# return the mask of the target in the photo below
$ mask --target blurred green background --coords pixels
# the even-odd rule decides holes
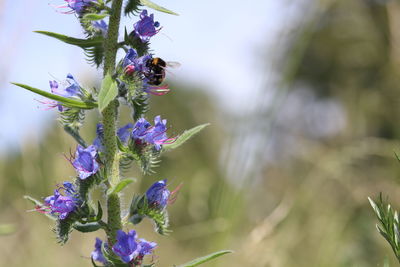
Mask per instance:
[[[238,110],[226,109],[211,91],[199,83],[169,82],[173,91],[169,95],[151,98],[153,108],[148,118],[161,113],[171,124],[170,134],[175,135],[198,124],[210,122],[210,126],[184,146],[165,155],[155,174],[143,177],[135,167],[124,176],[138,178],[138,182],[125,192],[124,199],[127,207],[134,191],[142,192],[157,179],[169,178],[172,188],[183,181],[183,187],[175,204],[169,207],[172,233],[167,237],[160,237],[153,233],[151,224],[147,221],[137,227],[139,236],[160,243],[156,255],[160,266],[171,266],[217,250],[230,249],[236,251],[204,266],[384,266],[385,262],[394,267],[397,263],[389,247],[375,230],[376,219],[367,201],[368,196],[376,196],[381,192],[390,196],[391,203],[400,203],[398,192],[400,166],[394,156],[394,151],[399,151],[400,129],[399,123],[400,77],[400,1],[368,0],[308,0],[295,3],[288,1],[287,5],[295,11],[273,40],[250,52],[255,59],[254,72],[261,72],[262,82],[258,89],[244,94],[242,107]],[[74,142],[54,120],[48,120],[44,133],[28,133],[20,147],[3,151],[0,155],[0,224],[15,224],[16,232],[0,237],[0,266],[90,266],[89,256],[96,236],[104,237],[102,232],[84,235],[74,231],[71,240],[61,248],[51,231],[52,222],[37,212],[26,212],[33,207],[21,198],[26,193],[37,198],[50,195],[56,183],[74,177],[74,171],[62,155],[75,147]],[[89,141],[94,138],[97,113],[91,112],[83,129],[83,134]],[[122,109],[121,125],[129,121],[129,110]],[[235,83],[236,76],[223,76],[227,83]],[[0,81],[9,81],[5,72],[0,75]],[[224,101],[230,101],[228,92]]]

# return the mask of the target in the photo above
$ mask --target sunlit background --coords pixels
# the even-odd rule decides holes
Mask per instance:
[[[167,82],[173,90],[166,96],[152,97],[150,117],[160,114],[167,118],[171,136],[199,124],[210,122],[211,126],[179,149],[166,154],[155,175],[143,176],[134,168],[123,175],[139,179],[124,195],[125,207],[129,204],[133,192],[142,192],[157,179],[169,178],[172,188],[183,182],[183,187],[175,204],[169,207],[172,233],[167,238],[154,234],[148,220],[136,228],[142,237],[159,243],[156,260],[160,266],[172,266],[220,249],[233,249],[235,253],[218,259],[204,266],[333,266],[382,266],[386,263],[395,266],[396,260],[389,247],[375,230],[376,220],[366,198],[382,192],[400,206],[398,187],[400,166],[394,156],[394,151],[400,151],[400,1],[391,0],[310,0],[198,1],[156,0],[159,4],[180,13],[178,17],[153,11],[164,29],[151,40],[156,56],[181,63],[181,68],[169,70]],[[60,14],[55,8],[63,0],[0,0],[0,205],[0,224],[12,224],[16,230],[0,237],[0,266],[90,266],[90,256],[96,236],[104,238],[104,232],[83,235],[74,231],[69,242],[61,248],[51,231],[52,223],[43,215],[28,211],[33,207],[22,198],[26,194],[39,198],[50,195],[56,183],[73,178],[75,172],[63,155],[74,149],[76,144],[58,125],[56,110],[45,110],[39,101],[43,98],[9,84],[12,80],[48,90],[48,80],[61,79],[71,72],[84,87],[96,86],[101,76],[99,71],[87,64],[81,50],[32,32],[36,30],[46,30],[83,38],[79,24],[74,15]],[[90,112],[82,135],[90,141],[94,139],[97,112]],[[130,120],[129,111],[123,108],[120,125]],[[122,22],[129,29],[135,21],[133,18]]]

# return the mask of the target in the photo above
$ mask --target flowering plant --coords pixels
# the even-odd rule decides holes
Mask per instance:
[[[67,74],[66,85],[61,85],[56,81],[49,81],[51,93],[23,84],[14,84],[50,99],[42,102],[50,108],[57,107],[60,114],[60,121],[65,131],[77,141],[76,153],[68,159],[76,172],[76,178],[74,182],[67,181],[57,187],[53,194],[40,201],[29,196],[25,197],[34,203],[37,211],[44,214],[56,222],[54,230],[60,243],[64,244],[68,241],[71,231],[76,230],[84,233],[104,230],[106,235],[104,239],[96,238],[91,258],[92,266],[157,266],[154,257],[150,257],[158,247],[156,243],[139,238],[135,230],[128,228],[147,218],[155,223],[155,231],[162,235],[170,232],[167,206],[176,200],[176,194],[180,187],[170,192],[166,179],[155,182],[145,193],[134,195],[128,210],[121,209],[121,191],[134,180],[121,178],[120,169],[135,161],[144,173],[149,173],[164,152],[178,147],[204,128],[207,124],[200,125],[174,137],[169,137],[167,133],[167,120],[156,115],[153,125],[145,119],[149,96],[154,95],[160,96],[169,92],[168,86],[162,84],[165,77],[166,62],[149,52],[149,40],[161,30],[160,23],[154,20],[154,16],[141,6],[146,6],[162,12],[178,15],[147,0],[127,0],[123,8],[124,0],[65,0],[65,5],[59,7],[65,14],[75,14],[83,28],[86,38],[81,39],[44,31],[37,32],[83,49],[90,62],[98,68],[102,68],[104,75],[100,88],[92,90],[82,87],[71,74]],[[84,121],[86,110],[97,109],[102,117],[102,122],[97,124],[96,138],[90,143],[80,135],[80,128]],[[139,15],[138,19],[129,30],[125,32],[123,40],[119,41],[120,18],[122,13],[126,15]],[[90,199],[90,193],[97,184],[102,188],[107,205],[107,216],[103,215],[103,208],[100,202],[95,207]],[[123,104],[128,105],[132,111],[132,122],[118,128],[118,107]],[[196,266],[231,251],[220,251],[200,258],[180,266]],[[118,49],[123,49],[127,54],[117,62],[116,57]],[[128,214],[123,219],[121,214]]]

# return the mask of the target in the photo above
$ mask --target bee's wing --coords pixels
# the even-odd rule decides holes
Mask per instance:
[[[167,67],[174,68],[178,68],[182,65],[178,62],[168,61],[170,62],[166,62]]]

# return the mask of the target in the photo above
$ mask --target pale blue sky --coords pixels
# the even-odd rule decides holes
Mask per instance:
[[[173,79],[202,84],[213,92],[223,106],[229,110],[241,108],[242,99],[253,92],[263,84],[263,78],[258,68],[264,64],[260,60],[260,54],[265,55],[265,44],[270,39],[276,37],[281,24],[285,21],[285,6],[289,5],[289,1],[256,0],[247,2],[234,0],[215,1],[205,0],[200,1],[154,0],[159,4],[178,12],[180,16],[173,16],[150,10],[163,27],[162,31],[152,39],[152,48],[158,56],[170,61],[179,61],[182,66],[173,72]],[[6,81],[1,81],[0,96],[0,122],[2,126],[0,130],[0,153],[19,144],[28,135],[37,135],[49,120],[55,120],[56,111],[45,111],[39,108],[40,104],[35,99],[42,98],[7,83],[11,81],[25,83],[35,87],[48,90],[48,80],[53,79],[51,75],[62,80],[68,72],[72,73],[83,85],[90,78],[98,75],[96,69],[86,64],[81,49],[66,45],[58,41],[33,33],[34,30],[47,30],[78,37],[82,37],[79,24],[74,15],[58,14],[52,6],[64,2],[60,0],[0,0],[0,35],[0,54],[1,58],[0,71],[6,74]],[[125,21],[128,26],[136,22],[136,17]]]

